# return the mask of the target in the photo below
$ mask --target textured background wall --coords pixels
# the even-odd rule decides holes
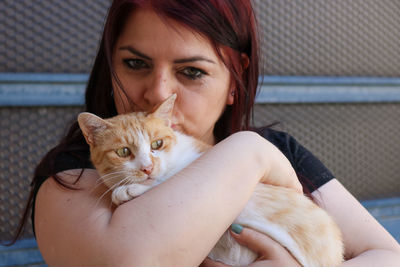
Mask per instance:
[[[256,106],[255,113],[256,125],[266,125],[276,121],[280,122],[275,128],[289,132],[320,159],[347,188],[359,199],[367,199],[400,196],[400,166],[399,162],[400,150],[400,136],[399,132],[400,120],[400,103],[394,103],[380,104],[371,103],[367,104],[273,104],[265,105],[261,104]]]
[[[76,118],[76,114],[79,112],[80,108],[76,107],[65,107],[61,108],[51,107],[42,107],[38,108],[24,107],[20,107],[8,108],[0,108],[0,215],[0,234],[1,240],[10,239],[17,226],[29,194],[29,186],[33,173],[35,167],[48,150],[54,146],[65,132],[68,124],[71,120]],[[25,236],[32,236],[31,226],[28,224]]]
[[[260,32],[263,37],[264,75],[363,76],[377,76],[398,77],[400,73],[400,10],[400,2],[396,0],[350,0],[324,1],[304,0],[300,1],[280,0],[255,0],[255,6],[259,16]],[[88,72],[93,61],[105,16],[110,0],[85,1],[73,0],[48,0],[44,1],[34,0],[2,0],[0,4],[1,15],[0,20],[0,72],[46,72],[77,73]]]
[[[106,0],[87,1],[73,0],[17,0],[1,0],[0,5],[1,14],[0,19],[0,67],[0,72],[69,73],[85,73],[89,71],[95,55],[104,20],[110,1]]]
[[[396,77],[400,76],[400,15],[400,0],[348,0],[326,1],[304,0],[300,1],[282,0],[256,0],[259,16],[259,22],[263,36],[263,53],[265,57],[265,74],[272,75],[356,76],[379,76]]]

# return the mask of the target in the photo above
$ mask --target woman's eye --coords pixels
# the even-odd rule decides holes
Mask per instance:
[[[127,157],[131,155],[131,152],[129,148],[125,147],[121,148],[120,148],[116,150],[116,154],[120,157],[124,158]]]
[[[151,149],[153,150],[157,150],[161,148],[163,144],[163,140],[161,139],[160,139],[153,141],[151,144]]]
[[[146,63],[143,60],[139,59],[124,59],[123,61],[125,65],[132,69],[136,70],[146,68],[148,67]]]
[[[197,68],[191,67],[187,67],[189,68],[185,68],[182,72],[184,75],[193,80],[201,78],[207,73]]]

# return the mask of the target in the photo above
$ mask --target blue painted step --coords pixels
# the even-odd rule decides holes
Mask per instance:
[[[0,246],[0,267],[11,266],[42,267],[47,266],[44,261],[37,247],[35,239],[24,239],[18,241],[12,246],[8,247],[4,246]]]

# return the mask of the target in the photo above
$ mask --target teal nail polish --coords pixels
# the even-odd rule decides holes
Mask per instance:
[[[231,229],[234,233],[239,234],[242,232],[243,228],[244,227],[239,224],[235,224],[235,223],[231,225]]]

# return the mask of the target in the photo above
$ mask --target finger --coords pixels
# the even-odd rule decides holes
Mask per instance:
[[[199,267],[229,267],[229,265],[224,264],[220,262],[214,261],[209,258],[206,258],[200,265]]]
[[[243,227],[239,225],[233,224],[230,230],[231,234],[239,244],[247,247],[255,252],[264,258],[268,258],[271,255],[275,255],[280,252],[286,252],[286,250],[278,243],[265,234],[259,232],[249,228]]]

